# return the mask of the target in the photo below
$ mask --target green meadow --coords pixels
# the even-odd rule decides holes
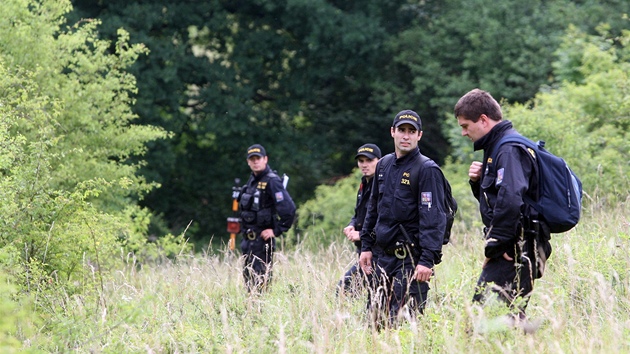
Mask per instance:
[[[472,291],[482,263],[482,242],[479,230],[456,225],[453,242],[444,248],[444,261],[436,267],[425,315],[408,321],[398,328],[374,331],[365,316],[365,296],[336,298],[335,285],[354,258],[353,249],[341,240],[315,251],[280,249],[276,254],[273,286],[268,293],[249,296],[244,289],[238,255],[223,248],[218,255],[194,256],[181,255],[174,260],[157,265],[139,266],[129,259],[126,267],[115,272],[91,295],[80,294],[54,299],[63,304],[48,320],[54,334],[35,334],[33,339],[50,351],[180,353],[206,352],[229,353],[416,353],[618,353],[630,351],[630,218],[630,210],[627,201],[614,210],[589,210],[575,230],[551,237],[554,250],[543,278],[537,281],[528,309],[529,319],[540,326],[532,335],[498,321],[504,306],[479,307],[471,302]]]

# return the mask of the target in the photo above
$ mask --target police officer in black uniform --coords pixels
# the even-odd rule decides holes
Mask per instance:
[[[418,143],[422,136],[421,119],[415,111],[403,110],[396,115],[390,131],[395,147],[394,156],[384,156],[378,163],[367,213],[361,234],[362,249],[360,257],[361,268],[368,274],[375,273],[377,287],[372,289],[372,303],[368,305],[371,310],[377,327],[397,324],[402,310],[407,309],[411,315],[422,313],[426,301],[434,265],[440,262],[443,238],[446,226],[446,213],[444,209],[444,185],[442,172],[433,161],[419,170],[419,176],[411,176],[412,166],[421,163]],[[386,160],[393,162],[381,168]],[[376,264],[372,264],[374,255],[377,259]],[[411,186],[411,180],[415,181],[416,186]]]
[[[349,223],[343,230],[344,234],[348,240],[354,242],[358,256],[361,251],[361,247],[360,232],[362,228],[367,210],[367,204],[371,193],[372,185],[372,179],[375,173],[377,163],[381,156],[381,152],[378,146],[374,144],[368,143],[358,148],[355,159],[363,175],[358,189],[354,214]],[[356,294],[356,285],[369,280],[364,278],[359,266],[356,262],[344,275],[343,279],[339,283],[337,289],[337,295],[342,288],[345,293],[352,294]]]
[[[485,261],[475,290],[474,301],[484,303],[489,292],[493,292],[513,310],[513,319],[517,322],[525,319],[525,310],[536,278],[542,277],[546,260],[551,253],[550,236],[549,230],[544,221],[540,220],[535,210],[526,204],[525,197],[535,200],[538,187],[536,172],[535,153],[529,151],[524,145],[509,143],[500,146],[494,162],[490,156],[496,144],[504,135],[517,133],[511,122],[503,119],[500,105],[488,92],[475,88],[460,98],[455,107],[455,115],[462,130],[462,135],[471,139],[474,144],[474,150],[484,150],[484,162],[473,161],[469,169],[470,183],[473,195],[479,202],[479,208],[484,225],[485,245]]]
[[[243,187],[238,198],[242,225],[243,237],[241,247],[244,259],[243,273],[246,286],[249,292],[258,292],[267,288],[271,281],[273,256],[275,249],[275,238],[288,231],[294,220],[296,207],[279,176],[268,167],[268,158],[264,147],[258,143],[249,147],[247,151],[247,162],[252,172],[247,184]]]

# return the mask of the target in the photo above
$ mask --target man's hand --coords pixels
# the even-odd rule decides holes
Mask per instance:
[[[266,229],[261,232],[261,237],[266,241],[270,240],[273,237],[275,237],[275,235],[273,231],[273,229]]]
[[[350,225],[343,229],[343,231],[345,235],[349,241],[360,241],[360,232],[355,230],[354,226]]]
[[[372,268],[372,252],[368,251],[364,252],[361,252],[359,260],[359,264],[364,273],[368,275],[372,273],[373,269]]]
[[[415,271],[414,278],[418,281],[422,282],[426,282],[429,281],[433,273],[432,269],[419,264],[415,267]]]
[[[482,166],[483,166],[482,162],[477,161],[473,161],[469,168],[469,170],[468,174],[471,181],[476,182],[481,178],[482,172]]]

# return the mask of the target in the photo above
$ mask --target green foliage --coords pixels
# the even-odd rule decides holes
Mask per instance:
[[[339,180],[332,185],[321,185],[317,187],[314,198],[302,204],[297,211],[297,218],[293,228],[288,233],[287,240],[290,245],[299,244],[306,249],[315,250],[336,243],[342,243],[347,242],[342,230],[350,221],[354,213],[357,192],[362,174],[359,169],[355,168],[352,174]]]
[[[456,214],[450,242],[453,243],[458,243],[462,242],[461,237],[461,233],[467,230],[481,230],[483,226],[480,217],[478,210],[478,202],[472,194],[468,176],[468,165],[454,163],[449,159],[442,168],[444,174],[451,186],[453,196],[456,200],[458,204],[458,211]]]
[[[630,39],[630,32],[626,31],[621,37],[610,38],[607,33],[597,36],[590,36],[573,29],[568,31],[564,44],[559,51],[558,71],[563,73],[570,71],[580,73],[579,78],[565,74],[559,76],[577,80],[560,82],[555,88],[540,92],[532,102],[522,105],[516,105],[506,108],[505,115],[514,122],[519,131],[534,140],[544,140],[549,150],[565,159],[582,180],[587,197],[602,202],[616,203],[626,198],[630,185],[630,153],[627,142],[630,138],[630,105],[627,100],[630,95],[630,58],[627,53],[630,49],[627,44]],[[562,58],[575,55],[581,53],[572,63],[579,63],[578,67],[570,68],[562,67],[562,63],[569,63]]]
[[[569,0],[533,1],[503,0],[499,1],[479,0],[468,1],[453,0],[442,2],[438,5],[432,2],[417,4],[419,16],[417,25],[403,31],[397,41],[393,42],[397,51],[396,62],[408,68],[413,77],[411,89],[419,97],[430,97],[422,100],[431,107],[441,109],[448,107],[463,93],[475,87],[482,87],[491,92],[495,92],[512,102],[525,102],[535,94],[540,86],[548,83],[552,68],[550,59],[560,44],[564,30],[573,23],[584,31],[590,32],[603,21],[608,21],[618,31],[626,26],[621,14],[630,10],[628,3],[616,2],[612,3],[590,2],[577,3]]]
[[[0,280],[0,314],[2,317],[0,324],[0,350],[4,353],[25,353],[36,352],[26,349],[23,345],[21,339],[29,336],[36,332],[35,326],[28,311],[32,303],[29,302],[30,299],[21,299],[16,302],[17,292],[17,286],[7,285],[5,277],[1,275]]]
[[[120,31],[115,54],[107,54],[110,43],[99,39],[97,31],[98,21],[89,21],[65,30],[60,29],[64,14],[71,9],[68,1],[41,1],[11,0],[3,2],[3,11],[11,15],[0,18],[0,149],[0,197],[3,201],[0,211],[3,216],[0,226],[0,248],[13,247],[20,250],[21,266],[9,269],[11,278],[26,292],[39,292],[59,286],[72,293],[93,282],[98,282],[119,258],[121,252],[139,250],[146,241],[147,224],[137,217],[144,211],[129,203],[155,186],[136,175],[139,165],[128,163],[130,157],[143,154],[146,142],[166,136],[162,129],[148,126],[137,126],[132,123],[136,117],[130,110],[136,79],[124,70],[145,50],[141,45],[129,46],[126,32]],[[137,249],[121,248],[127,246],[130,239]],[[44,306],[46,296],[37,299]]]
[[[34,352],[29,350],[22,344],[22,339],[30,337],[36,333],[38,325],[41,325],[40,321],[32,314],[33,304],[33,300],[31,296],[20,294],[18,286],[10,281],[11,277],[7,275],[6,271],[12,268],[20,266],[18,250],[10,246],[5,247],[0,247],[0,319],[0,350],[4,353],[25,353]]]

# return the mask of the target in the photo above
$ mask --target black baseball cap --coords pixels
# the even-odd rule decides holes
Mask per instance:
[[[392,127],[397,127],[402,124],[410,124],[414,126],[418,131],[422,131],[422,125],[421,120],[418,114],[411,110],[403,110],[396,115],[393,122]]]
[[[356,160],[359,156],[365,156],[371,159],[377,158],[381,159],[381,152],[378,146],[374,144],[369,143],[363,145],[357,149],[357,153],[355,157]]]
[[[262,145],[258,144],[254,144],[247,149],[247,157],[248,159],[253,156],[257,156],[262,157],[267,156],[265,148]]]

